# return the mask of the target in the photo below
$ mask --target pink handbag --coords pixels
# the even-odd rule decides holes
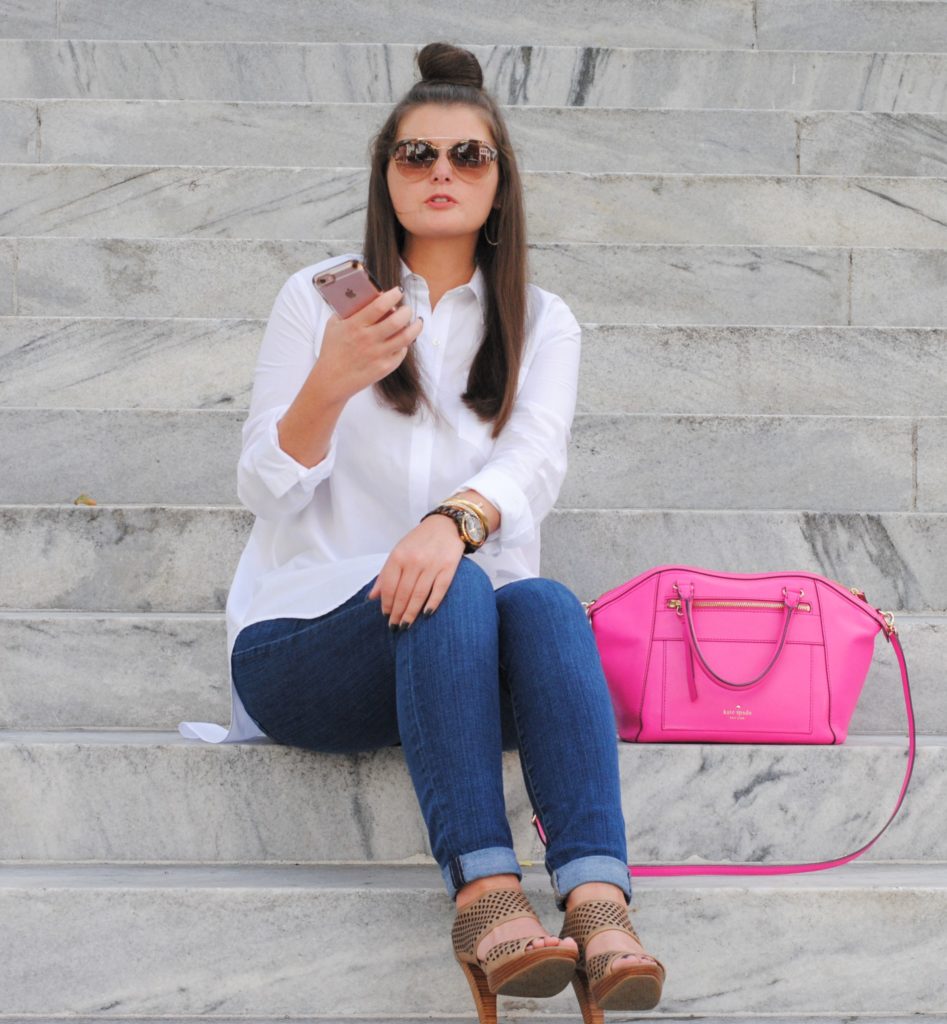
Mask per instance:
[[[900,666],[909,730],[908,763],[897,804],[881,831],[857,851],[835,860],[795,865],[652,865],[631,868],[636,875],[735,874],[772,874],[819,870],[843,864],[864,853],[882,835],[901,807],[911,776],[915,754],[915,726],[906,665],[892,615],[869,606],[863,593],[811,572],[739,574],[682,566],[658,566],[586,604],[616,714],[619,738],[632,742],[770,743],[843,744],[873,656],[874,640],[880,630],[894,648]],[[534,815],[534,823],[545,843],[541,823]]]

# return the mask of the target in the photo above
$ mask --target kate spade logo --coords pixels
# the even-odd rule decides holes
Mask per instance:
[[[748,717],[752,715],[752,711],[738,704],[733,708],[727,708],[723,709],[722,714],[726,717],[733,719],[740,719]]]

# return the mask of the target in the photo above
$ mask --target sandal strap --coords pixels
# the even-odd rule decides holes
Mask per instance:
[[[579,904],[567,911],[560,934],[560,938],[571,937],[575,939],[580,949],[580,965],[584,960],[584,949],[586,944],[594,935],[607,930],[622,930],[640,942],[640,938],[630,923],[627,908],[614,901],[602,899],[592,899]]]
[[[525,917],[538,919],[525,894],[519,889],[497,889],[488,891],[456,914],[452,930],[452,939],[455,950],[476,957],[476,950],[483,937],[499,925],[507,921]],[[496,944],[487,954],[486,962],[491,962],[502,956],[516,952],[538,936],[530,936]]]
[[[596,985],[609,974],[612,961],[626,955],[634,955],[647,957],[663,971],[663,966],[657,958],[648,953],[634,954],[629,954],[624,951],[611,951],[599,954],[590,958],[585,966],[586,973],[591,985]],[[641,967],[647,965],[637,964],[628,964],[629,967]]]

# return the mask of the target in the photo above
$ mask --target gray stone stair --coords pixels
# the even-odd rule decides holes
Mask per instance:
[[[521,106],[511,106],[507,117],[522,167],[532,171],[619,172],[766,175],[943,175],[946,167],[947,118],[943,114],[825,111],[802,114],[789,110],[651,109]],[[368,141],[384,120],[391,105],[360,103],[280,103],[73,99],[44,101],[0,100],[0,123],[7,128],[0,142],[0,161],[17,164],[168,165],[224,165],[216,170],[241,167],[366,167]],[[89,167],[90,172],[122,174],[122,167]]]
[[[505,104],[563,107],[609,107],[633,116],[636,111],[658,110],[875,111],[887,113],[947,113],[947,57],[944,53],[818,51],[687,49],[654,47],[494,45],[470,45],[484,68],[486,86]],[[394,103],[413,82],[415,44],[284,42],[147,41],[92,39],[0,39],[0,98],[70,98],[355,103]],[[882,150],[878,155],[889,159],[895,155]]]
[[[687,48],[916,51],[947,52],[947,32],[940,0],[703,0],[698,4],[684,0],[603,0],[577,8],[558,0],[549,6],[556,17],[538,16],[531,4],[514,9],[500,0],[486,0],[472,7],[461,0],[445,0],[433,9],[403,11],[328,0],[315,12],[294,0],[271,0],[264,8],[254,0],[230,0],[224,12],[214,3],[193,4],[186,0],[167,0],[159,5],[123,0],[117,13],[109,0],[5,0],[1,32],[5,38],[129,39],[133,40],[338,41],[343,30],[347,41],[416,43],[420,39],[450,38],[462,43],[495,43],[500,25],[505,43],[525,45],[636,46]]]
[[[406,1016],[468,1014],[470,995],[449,947],[450,903],[437,872],[428,866],[129,866],[109,865],[42,865],[0,869],[0,908],[10,948],[0,962],[0,985],[10,1015],[52,1015],[67,1005],[73,1017],[168,1016],[312,1017],[389,1019],[394,1005]],[[669,972],[660,1012],[756,1021],[787,1013],[806,1014],[811,1023],[864,1012],[874,1020],[910,1015],[915,1022],[940,1014],[947,998],[947,977],[942,970],[946,949],[947,878],[941,866],[853,863],[830,872],[766,878],[643,878],[634,883],[634,925]],[[499,998],[501,1015],[579,1014],[571,988],[548,1000]],[[545,923],[558,921],[543,869],[524,869],[524,887]],[[69,965],[36,982],[36,961]],[[94,956],[76,957],[83,948],[94,948]]]
[[[226,673],[221,671],[221,660],[226,658],[226,630],[222,612],[163,612],[45,611],[0,611],[0,726],[0,730],[166,730],[182,720],[229,722],[230,696]],[[947,618],[940,616],[900,613],[896,622],[909,656],[914,712],[921,733],[947,736],[947,689],[944,685],[943,651],[947,642]],[[902,691],[893,650],[878,637],[874,660],[850,725],[850,735],[881,734],[906,737]],[[581,593],[585,600],[596,595]]]
[[[355,862],[434,862],[400,748],[347,756],[329,755],[272,744],[215,746],[190,742],[175,732],[62,730],[0,732],[0,772],[8,784],[0,798],[0,862]],[[620,743],[619,755],[631,863],[781,863],[838,858],[860,847],[884,825],[896,802],[907,766],[904,709],[900,711],[902,736],[850,735],[842,746]],[[947,738],[921,735],[906,805],[884,836],[862,859],[881,862],[947,862],[947,837],[938,813],[947,799]],[[510,751],[503,755],[507,811],[518,856],[542,864],[544,851],[533,828],[517,755]],[[46,793],[40,807],[22,801],[22,792]],[[900,678],[891,675],[885,688],[900,692]]]
[[[826,1024],[947,1020],[945,811],[947,570],[947,4],[941,0],[610,0],[590,6],[443,2],[434,8],[272,0],[0,0],[0,467],[0,914],[0,1024],[46,1021],[314,1019],[344,1021],[471,1020],[470,995],[449,954],[450,905],[433,862],[400,750],[337,758],[267,743],[217,747],[181,739],[179,720],[229,721],[223,606],[253,516],[235,502],[235,463],[261,331],[279,285],[299,267],[360,246],[368,135],[412,79],[416,44],[437,37],[473,44],[508,115],[526,172],[535,280],[566,298],[583,324],[582,376],[567,481],[544,530],[543,570],[587,600],[654,564],[683,562],[734,570],[808,568],[865,590],[872,604],[895,610],[910,664],[919,737],[915,773],[900,817],[862,859],[829,872],[761,877],[637,878],[632,912],[649,946],[669,968],[658,1019]],[[905,714],[893,651],[882,639],[844,746],[619,745],[632,861],[784,861],[839,856],[876,832],[894,804],[906,763]],[[547,925],[558,925],[515,754],[504,754],[505,793],[528,890]],[[503,1017],[578,1019],[571,990],[549,1001],[500,999]],[[81,490],[99,505],[72,505]]]
[[[538,243],[531,246],[532,271],[548,290],[566,296],[580,321],[619,323],[902,326],[947,327],[947,250],[940,248],[868,248],[567,243]],[[44,237],[0,238],[0,315],[50,316],[217,317],[239,318],[268,316],[274,296],[288,275],[313,262],[315,253],[329,257],[352,251],[359,241],[352,236],[343,239],[283,240],[172,238],[141,239]]]
[[[570,172],[526,172],[525,179],[533,243],[629,243],[785,246],[943,247],[947,238],[947,222],[938,219],[947,208],[947,179],[881,177],[609,174],[589,175]],[[0,187],[14,202],[0,217],[0,229],[10,235],[86,236],[95,230],[124,238],[192,237],[277,239],[358,238],[363,230],[367,171],[296,168],[35,166],[0,165]],[[947,171],[947,134],[945,130],[943,169]],[[562,209],[569,209],[569,221],[563,224]]]
[[[942,416],[947,414],[947,330],[940,328],[899,328],[860,326],[584,324],[578,402],[578,413],[754,415],[765,409],[770,415],[905,416]],[[15,406],[76,409],[247,409],[250,381],[266,319],[0,316],[0,408]],[[688,386],[669,393],[668,380],[686,377]],[[83,360],[69,358],[79,350]]]
[[[947,614],[947,581],[938,557],[947,513],[692,510],[672,509],[555,509],[543,524],[543,574],[561,579],[578,594],[594,597],[656,564],[693,564],[726,571],[812,570],[867,592],[873,605],[899,612]],[[201,612],[223,610],[234,567],[252,526],[252,514],[243,508],[184,505],[104,505],[93,507],[60,504],[0,506],[0,609]]]
[[[578,414],[573,424],[569,474],[558,501],[569,508],[795,509],[947,512],[946,418],[641,414]],[[0,409],[0,502],[30,504],[68,502],[84,491],[102,504],[237,505],[235,466],[239,458],[244,410],[10,409]],[[32,439],[28,450],[16,443],[25,434]],[[666,451],[659,464],[653,459],[654,450]]]

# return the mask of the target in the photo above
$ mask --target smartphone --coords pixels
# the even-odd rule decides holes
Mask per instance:
[[[345,319],[363,308],[377,297],[382,290],[378,283],[361,261],[352,259],[344,261],[313,277],[313,285],[339,317]]]

